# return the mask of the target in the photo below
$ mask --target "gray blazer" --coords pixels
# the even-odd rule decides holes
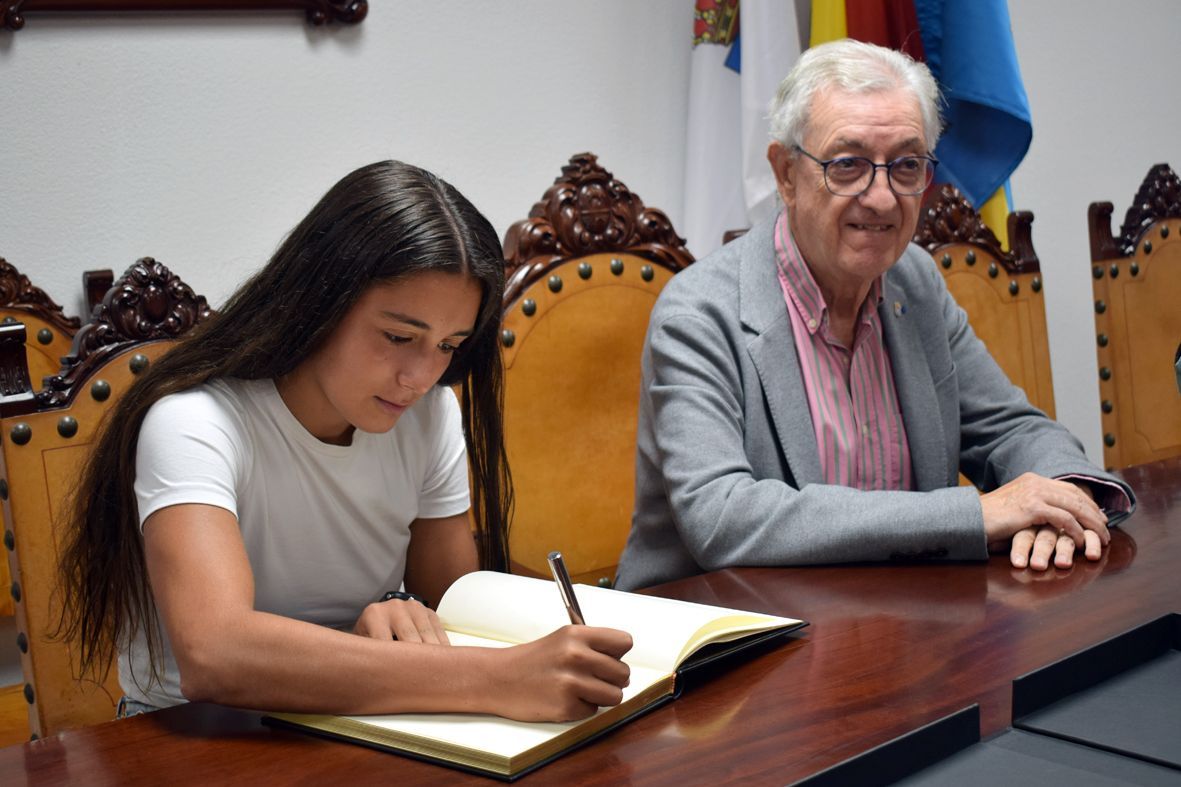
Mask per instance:
[[[913,244],[886,274],[881,316],[910,449],[917,492],[863,491],[824,483],[789,318],[776,272],[771,222],[767,222],[677,275],[664,289],[652,313],[642,360],[643,374],[637,438],[636,497],[632,529],[620,562],[616,586],[627,590],[729,566],[786,565],[924,558],[985,559],[987,554],[980,502],[974,488],[957,486],[959,470],[987,491],[1030,471],[1050,477],[1075,474],[1116,481],[1087,460],[1079,441],[1029,403],[1022,391],[1011,384],[969,326],[966,315],[951,298],[931,256]]]

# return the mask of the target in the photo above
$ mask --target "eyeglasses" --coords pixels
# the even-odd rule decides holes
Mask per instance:
[[[821,160],[805,151],[797,145],[793,148],[822,167],[826,187],[833,195],[845,197],[856,197],[866,192],[871,186],[879,168],[885,168],[889,187],[897,196],[914,196],[922,194],[933,180],[938,160],[929,156],[902,156],[882,165],[864,157],[840,157],[827,160]]]

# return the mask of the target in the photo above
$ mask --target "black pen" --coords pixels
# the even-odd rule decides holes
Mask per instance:
[[[585,624],[569,575],[560,552],[552,550],[547,558],[551,570],[572,624],[579,625]]]

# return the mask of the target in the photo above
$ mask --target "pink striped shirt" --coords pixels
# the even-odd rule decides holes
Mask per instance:
[[[871,490],[913,490],[912,468],[908,442],[897,399],[895,384],[877,309],[883,297],[883,278],[875,280],[861,309],[851,349],[844,346],[830,331],[828,310],[821,293],[790,232],[785,211],[776,222],[775,237],[779,278],[791,322],[825,483]]]

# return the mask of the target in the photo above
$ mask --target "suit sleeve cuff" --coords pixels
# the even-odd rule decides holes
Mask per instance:
[[[1058,480],[1068,481],[1073,483],[1086,485],[1092,492],[1095,502],[1104,512],[1125,513],[1131,512],[1132,502],[1128,495],[1118,484],[1088,476],[1072,474],[1058,477]]]

